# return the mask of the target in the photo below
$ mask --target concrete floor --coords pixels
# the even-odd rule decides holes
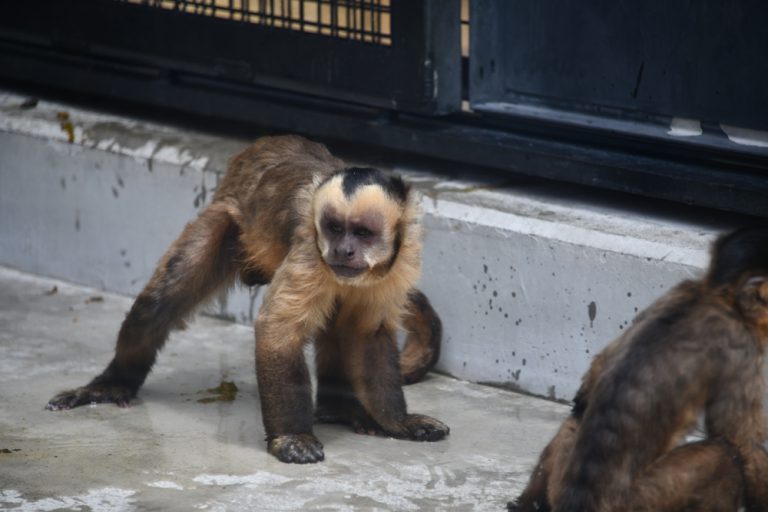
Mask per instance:
[[[0,510],[24,511],[241,510],[498,510],[522,488],[537,456],[569,409],[563,405],[436,375],[405,389],[410,410],[436,416],[452,428],[449,439],[435,443],[418,443],[357,435],[342,426],[319,425],[315,432],[325,445],[326,461],[315,466],[284,465],[266,453],[253,366],[253,336],[250,328],[201,316],[186,331],[174,333],[137,399],[128,409],[104,404],[57,413],[42,409],[49,398],[62,389],[82,385],[103,369],[110,357],[118,327],[132,301],[127,298],[0,268]],[[222,380],[233,380],[240,390],[233,402],[200,403]]]

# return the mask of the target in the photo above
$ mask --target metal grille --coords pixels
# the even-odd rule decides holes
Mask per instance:
[[[389,46],[392,42],[391,33],[391,0],[117,0],[122,2],[175,11],[304,32]]]

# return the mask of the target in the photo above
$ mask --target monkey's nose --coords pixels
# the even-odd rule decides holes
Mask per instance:
[[[349,260],[353,259],[355,252],[354,248],[348,247],[346,248],[342,247],[338,247],[333,251],[337,257],[344,257]]]

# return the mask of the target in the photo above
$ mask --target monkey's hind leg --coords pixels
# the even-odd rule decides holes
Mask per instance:
[[[104,371],[85,386],[59,393],[48,402],[46,408],[50,410],[70,409],[84,404],[110,402],[124,407],[137,393],[154,364],[157,353],[163,346],[171,329],[175,327],[183,327],[183,320],[199,303],[208,298],[220,287],[231,284],[237,271],[237,258],[239,254],[238,228],[222,206],[214,204],[187,226],[161,259],[150,281],[137,298],[122,325],[117,340],[115,356]]]
[[[414,289],[408,295],[407,313],[402,321],[408,334],[402,351],[400,355],[400,369],[404,384],[409,384],[420,381],[427,372],[431,370],[439,359],[440,353],[442,333],[442,322],[427,298],[420,290]]]
[[[316,354],[317,392],[315,414],[315,422],[320,423],[332,423],[348,425],[357,433],[371,435],[384,435],[383,430],[366,411],[355,395],[354,391],[341,366],[341,360],[337,338],[337,334],[333,329],[329,328],[316,337]]]
[[[630,503],[625,504],[625,509],[634,512],[684,512],[694,510],[700,512],[735,512],[742,504],[744,493],[744,481],[742,473],[742,462],[738,450],[727,442],[716,439],[709,439],[704,441],[683,445],[665,454],[635,479],[630,492]]]
[[[549,512],[551,508],[550,497],[559,494],[559,480],[562,476],[562,471],[565,467],[572,451],[579,429],[579,421],[573,413],[563,423],[555,436],[543,451],[526,487],[519,497],[507,504],[507,509],[512,512]]]
[[[437,441],[446,437],[450,431],[449,427],[437,419],[425,415],[408,413],[402,387],[397,347],[393,333],[382,325],[376,332],[368,336],[360,336],[353,333],[346,333],[341,336],[341,357],[343,358],[344,370],[356,397],[372,420],[379,426],[384,434],[392,437],[422,441]]]

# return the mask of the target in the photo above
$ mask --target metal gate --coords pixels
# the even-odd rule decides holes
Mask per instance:
[[[28,65],[30,56],[53,63],[67,63],[67,69],[58,74],[55,82],[83,92],[93,88],[93,81],[107,80],[109,73],[138,82],[144,77],[145,84],[128,87],[121,96],[143,102],[148,88],[161,95],[164,82],[188,83],[190,87],[221,86],[257,86],[347,101],[361,105],[432,114],[458,110],[460,102],[460,73],[458,0],[32,0],[17,0],[5,4],[0,19],[0,45],[5,63],[3,74],[13,74],[14,68],[33,81],[51,81],[49,69]]]

